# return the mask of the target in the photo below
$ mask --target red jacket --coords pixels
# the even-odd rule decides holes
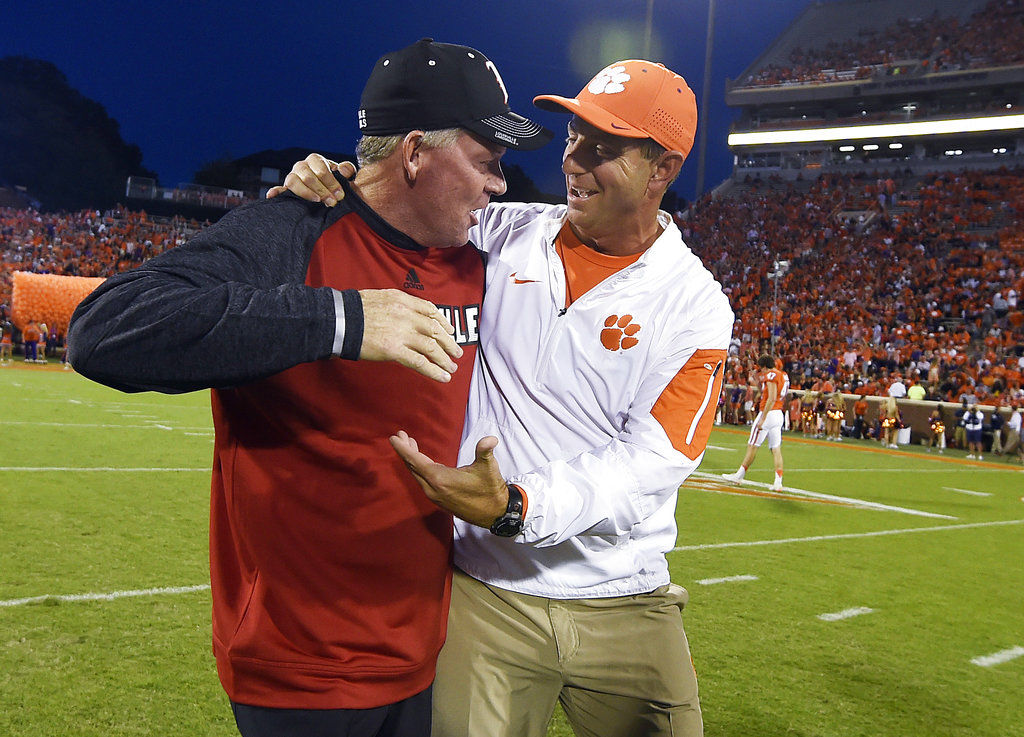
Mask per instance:
[[[444,639],[450,588],[451,517],[430,502],[389,445],[388,436],[403,428],[418,440],[424,453],[447,465],[455,466],[476,347],[468,344],[451,383],[439,384],[396,364],[329,360],[302,364],[257,383],[212,393],[216,435],[211,516],[211,565],[214,600],[214,649],[222,682],[230,697],[237,702],[280,708],[372,708],[419,693],[433,682],[436,658]],[[483,282],[482,259],[472,247],[413,252],[387,243],[350,214],[325,231],[314,249],[306,282],[313,286],[342,283],[351,288],[398,288],[443,305],[457,305],[454,320],[467,343],[466,326],[474,331]]]
[[[424,249],[382,221],[351,193],[331,210],[286,196],[236,209],[188,242],[107,281],[78,306],[68,342],[76,369],[95,380],[123,390],[191,391],[211,386],[215,437],[211,502],[210,557],[213,604],[213,646],[222,683],[231,700],[252,705],[285,708],[370,708],[402,700],[429,687],[445,632],[450,586],[451,517],[431,504],[388,444],[390,434],[406,429],[426,453],[448,466],[456,463],[476,349],[476,327],[484,280],[482,257],[474,248]],[[396,288],[438,304],[456,326],[465,352],[450,384],[435,383],[397,364],[330,358],[335,337],[335,292],[342,289],[346,327],[341,355],[357,358],[364,318],[356,289]]]

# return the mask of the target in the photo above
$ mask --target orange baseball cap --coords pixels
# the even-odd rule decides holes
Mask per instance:
[[[605,132],[629,138],[651,138],[667,149],[681,152],[685,157],[692,148],[697,124],[697,109],[694,95],[684,79],[661,64],[642,60],[625,60],[611,64],[601,71],[573,99],[549,94],[534,97],[534,104],[541,109],[553,112],[570,112]]]

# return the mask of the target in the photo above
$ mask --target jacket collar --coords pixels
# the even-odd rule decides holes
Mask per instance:
[[[688,246],[683,242],[681,233],[674,220],[669,213],[659,210],[657,216],[663,231],[653,244],[644,252],[634,265],[666,266],[677,262],[681,259],[694,256]],[[548,222],[544,223],[544,239],[553,252],[555,239],[566,219],[566,208],[562,206],[552,214]]]

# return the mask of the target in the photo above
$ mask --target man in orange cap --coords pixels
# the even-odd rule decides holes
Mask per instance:
[[[434,736],[543,737],[557,701],[578,735],[702,735],[697,683],[680,617],[687,591],[671,583],[665,554],[675,545],[677,488],[701,461],[713,420],[734,316],[720,286],[687,247],[671,217],[658,206],[692,146],[697,116],[694,96],[682,78],[659,64],[629,59],[606,67],[574,98],[545,95],[534,98],[539,107],[571,113],[562,167],[566,180],[568,205],[491,204],[480,211],[470,237],[487,255],[486,293],[480,316],[480,346],[457,469],[433,462],[404,431],[391,440],[432,501],[456,515],[455,572],[447,640],[440,657],[434,695]],[[325,201],[341,189],[329,171],[340,167],[313,154],[295,167],[285,182],[296,194]]]

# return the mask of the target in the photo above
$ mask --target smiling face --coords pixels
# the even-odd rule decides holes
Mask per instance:
[[[651,179],[657,164],[643,155],[639,139],[624,138],[604,132],[575,116],[569,123],[562,168],[566,178],[568,213],[568,220],[582,240],[609,252],[645,236],[657,225],[655,214],[661,194],[652,192]]]
[[[418,154],[421,158],[415,181],[409,193],[415,213],[416,226],[409,229],[409,234],[425,247],[455,247],[464,245],[468,240],[468,229],[478,222],[473,212],[487,205],[491,197],[505,192],[506,185],[500,166],[500,160],[506,149],[465,130],[452,146],[420,150]]]

